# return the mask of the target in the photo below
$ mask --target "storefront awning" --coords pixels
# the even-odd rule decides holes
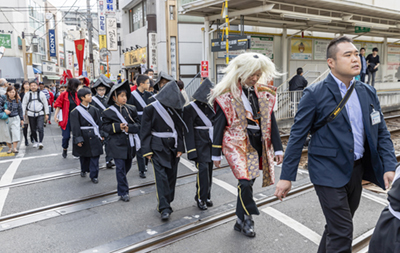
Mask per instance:
[[[59,80],[62,78],[56,75],[45,75],[44,78],[47,78],[49,80]]]

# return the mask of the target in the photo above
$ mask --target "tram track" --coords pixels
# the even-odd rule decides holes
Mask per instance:
[[[123,253],[128,252],[139,252],[141,253],[153,251],[172,244],[184,239],[225,224],[236,219],[235,208],[226,212],[222,213],[191,223],[152,237],[149,239],[119,249],[111,252]],[[354,239],[352,248],[352,252],[356,253],[366,253],[368,248],[369,242],[372,236],[374,228]],[[314,188],[313,183],[307,183],[291,190],[287,195],[287,199],[294,198]],[[274,196],[269,196],[256,201],[257,207],[260,209],[278,202],[278,198]],[[396,155],[397,161],[400,162],[400,154]]]
[[[12,220],[33,215],[38,213],[42,213],[47,211],[60,209],[60,208],[77,204],[79,204],[93,200],[117,194],[117,189],[112,191],[95,194],[73,200],[66,201],[33,209],[21,212],[0,217],[0,224]],[[129,191],[137,190],[154,185],[154,181],[150,181],[145,183],[139,184],[129,187]],[[177,179],[182,179],[194,176],[198,173],[195,172],[191,172],[178,176]],[[225,165],[214,169],[214,171],[221,170],[229,167],[229,165]]]

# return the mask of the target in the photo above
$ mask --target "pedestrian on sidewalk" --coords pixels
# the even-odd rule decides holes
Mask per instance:
[[[80,100],[78,98],[77,93],[78,87],[82,84],[79,80],[75,78],[71,78],[73,79],[69,79],[67,86],[67,90],[61,93],[54,104],[54,108],[56,108],[54,115],[54,119],[55,123],[58,123],[61,128],[62,132],[62,146],[63,150],[62,154],[63,158],[67,158],[67,152],[69,144],[71,133],[71,127],[69,117],[70,117],[70,113],[74,108],[80,104]]]
[[[106,152],[114,159],[116,167],[117,189],[118,195],[122,201],[127,202],[130,200],[128,182],[126,177],[132,165],[132,161],[137,151],[140,147],[140,140],[138,135],[140,128],[136,107],[126,104],[131,94],[128,80],[120,84],[114,84],[110,92],[108,103],[109,107],[102,112],[103,130],[110,135]]]
[[[362,193],[362,179],[375,183],[383,189],[388,189],[394,178],[394,172],[397,162],[392,141],[382,113],[376,90],[372,87],[354,79],[360,72],[361,64],[358,50],[353,43],[352,39],[343,36],[332,39],[327,48],[327,63],[331,71],[325,79],[305,89],[301,98],[291,131],[286,150],[279,182],[276,187],[275,196],[281,199],[287,196],[296,177],[304,143],[310,131],[312,137],[308,147],[308,169],[310,178],[320,203],[326,222],[325,229],[320,242],[318,252],[351,252],[353,236],[353,217],[359,205]]]
[[[25,142],[25,146],[29,146],[28,135],[28,129],[29,121],[27,115],[26,116],[27,111],[25,111],[25,115],[24,113],[22,120],[24,121],[22,128],[23,128],[23,133]],[[19,93],[20,99],[20,101],[23,101],[25,94],[29,92],[30,88],[29,81],[24,81],[21,88],[21,92]],[[30,140],[33,141],[31,134],[30,136]]]
[[[215,113],[208,101],[208,97],[214,85],[207,77],[192,96],[194,100],[184,107],[183,118],[188,128],[188,132],[185,136],[185,140],[187,151],[187,155],[188,159],[194,161],[198,171],[197,175],[195,200],[197,205],[200,210],[207,210],[207,207],[213,206],[211,199],[211,189],[213,169],[212,153],[213,131],[213,127],[212,123]]]
[[[174,80],[165,85],[163,89],[157,94],[157,100],[144,108],[142,119],[141,132],[142,148],[143,156],[151,160],[154,171],[158,205],[157,209],[161,216],[161,220],[165,221],[169,219],[170,215],[173,211],[171,204],[174,200],[179,161],[181,156],[185,151],[183,136],[184,122],[182,118],[182,112],[185,100],[180,91],[178,86]]]
[[[47,100],[44,94],[39,90],[36,82],[30,82],[30,91],[25,94],[22,104],[23,115],[27,114],[29,121],[30,128],[32,136],[34,140],[33,148],[39,147],[40,150],[44,147],[42,142],[44,137],[44,122],[48,120],[48,105]],[[37,130],[39,133],[39,140],[37,134]]]
[[[7,153],[18,153],[17,146],[20,139],[20,130],[23,123],[23,118],[21,102],[18,95],[17,91],[14,86],[8,86],[6,94],[7,102],[10,113],[8,116],[8,123],[7,125],[10,137],[10,142],[6,144],[8,145],[9,149]]]
[[[113,82],[108,78],[104,75],[102,73],[100,77],[99,77],[91,88],[92,94],[96,95],[92,97],[92,101],[91,104],[99,110],[101,116],[102,112],[108,107],[107,101],[108,103],[108,95],[110,91],[113,84]],[[105,138],[104,142],[103,140],[103,145],[105,146],[106,154],[105,158],[106,162],[106,166],[108,169],[112,169],[115,164],[112,162],[112,158],[107,151],[108,149],[109,134],[101,130],[102,133]]]
[[[244,53],[232,60],[225,71],[226,75],[212,90],[209,102],[214,105],[215,110],[212,158],[216,167],[220,167],[222,150],[234,175],[238,181],[238,192],[236,210],[237,219],[233,229],[249,237],[255,236],[253,215],[259,215],[259,211],[253,197],[253,186],[256,179],[259,175],[262,168],[262,188],[275,183],[274,164],[274,156],[278,165],[283,161],[282,145],[278,128],[273,111],[276,99],[276,88],[267,84],[273,78],[280,75],[276,69],[275,65],[267,56],[257,53]]]
[[[78,97],[81,102],[70,114],[70,122],[73,135],[73,155],[80,158],[81,170],[81,177],[86,177],[86,173],[90,171],[90,179],[94,184],[98,184],[99,162],[99,158],[101,154],[103,154],[102,142],[105,138],[101,134],[100,128],[102,123],[100,119],[100,113],[98,109],[90,105],[92,98],[90,88],[84,87],[77,92]]]

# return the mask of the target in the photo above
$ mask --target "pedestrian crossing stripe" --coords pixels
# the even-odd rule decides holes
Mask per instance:
[[[0,157],[6,157],[15,156],[15,153],[6,154],[8,153],[6,152],[1,152],[3,149],[3,147],[0,147]]]

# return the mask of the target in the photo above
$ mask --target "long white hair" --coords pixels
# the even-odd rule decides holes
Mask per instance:
[[[261,70],[262,74],[261,78],[259,79],[258,83],[266,83],[275,77],[283,75],[277,71],[274,63],[267,57],[262,54],[257,53],[247,52],[239,55],[233,59],[223,71],[225,75],[221,81],[212,89],[209,99],[209,103],[213,104],[214,100],[227,90],[231,92],[234,98],[237,99],[241,96],[240,91],[238,84],[239,80],[243,87],[246,79],[259,70]]]

